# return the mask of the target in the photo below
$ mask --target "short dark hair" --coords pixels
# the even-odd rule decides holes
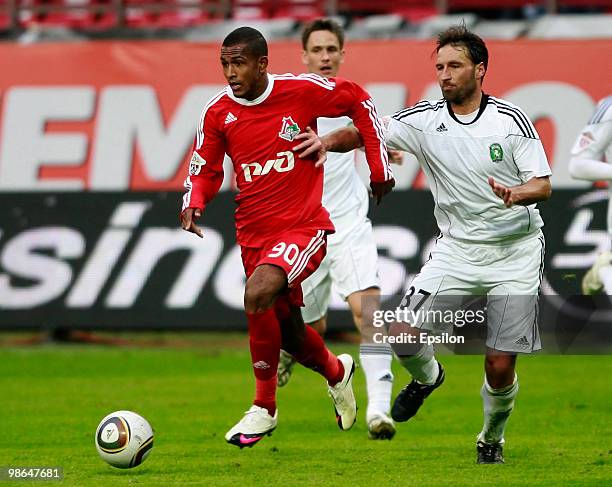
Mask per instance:
[[[329,31],[336,35],[338,40],[340,49],[342,49],[344,45],[344,31],[340,24],[334,20],[329,18],[319,18],[307,24],[302,33],[302,44],[304,51],[306,51],[308,39],[313,32],[318,31]]]
[[[475,64],[483,63],[486,72],[488,65],[488,50],[484,41],[477,35],[469,31],[465,24],[452,26],[438,34],[436,53],[443,47],[450,44],[454,47],[461,46],[465,47],[471,61]]]
[[[268,55],[268,48],[267,43],[263,35],[258,30],[251,27],[244,26],[236,29],[226,36],[222,44],[223,47],[228,47],[242,44],[246,44],[246,50],[257,58]]]

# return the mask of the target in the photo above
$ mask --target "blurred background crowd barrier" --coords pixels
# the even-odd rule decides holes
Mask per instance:
[[[18,38],[24,42],[31,42],[45,38],[71,38],[75,39],[117,37],[169,37],[208,40],[219,40],[236,25],[246,21],[260,28],[271,39],[296,37],[301,22],[324,15],[336,17],[346,29],[349,38],[428,38],[447,24],[462,19],[479,34],[495,38],[512,39],[524,36],[531,38],[581,38],[597,36],[612,36],[609,14],[612,10],[612,0],[341,0],[0,0],[0,30],[6,38]]]

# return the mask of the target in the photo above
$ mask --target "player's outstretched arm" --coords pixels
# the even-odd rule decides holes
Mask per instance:
[[[348,152],[364,145],[359,130],[353,126],[349,126],[334,131],[326,135],[321,139],[324,149],[331,152]],[[390,192],[395,185],[394,178],[383,181],[371,181],[370,186],[374,199],[375,197],[376,204],[380,204],[383,197]],[[399,153],[401,158],[401,153]]]
[[[344,153],[364,146],[362,138],[358,129],[353,126],[348,126],[333,131],[327,134],[321,139],[323,144],[324,149],[328,152],[337,152]]]
[[[509,208],[515,205],[520,205],[525,206],[549,199],[551,195],[552,189],[549,176],[543,177],[534,177],[527,182],[521,185],[510,187],[501,184],[492,177],[488,177],[488,182],[494,193],[504,201],[505,206]]]
[[[601,181],[603,180],[612,181],[612,164],[598,160],[581,157],[574,157],[570,160],[569,169],[570,174],[573,178],[591,181]]]
[[[590,181],[612,181],[612,161],[603,159],[612,142],[612,105],[611,96],[599,102],[589,122],[580,132],[571,150],[571,158],[569,164],[569,171],[572,178]]]
[[[357,129],[353,127],[342,128],[332,132],[321,138],[308,126],[306,131],[297,135],[294,140],[302,141],[291,149],[295,152],[299,152],[298,156],[302,159],[317,153],[318,160],[314,166],[319,167],[325,163],[327,158],[326,153],[330,151],[333,152],[348,152],[364,145]]]
[[[195,234],[201,238],[203,238],[203,233],[201,229],[194,221],[200,217],[202,213],[199,208],[186,208],[180,215],[182,229]]]

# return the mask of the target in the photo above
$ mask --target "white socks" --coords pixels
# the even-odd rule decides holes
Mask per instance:
[[[369,418],[372,414],[381,412],[389,415],[393,381],[393,375],[391,371],[392,353],[391,347],[387,344],[369,344],[360,344],[360,360],[366,379],[368,402],[366,418]]]
[[[484,415],[484,424],[482,432],[478,435],[478,441],[482,441],[488,443],[503,443],[505,426],[514,406],[515,399],[519,388],[517,376],[515,375],[514,380],[512,384],[503,388],[497,389],[492,389],[485,378],[481,391],[481,396],[483,401]]]
[[[415,380],[420,383],[429,385],[434,384],[438,376],[439,372],[438,364],[434,356],[434,350],[432,345],[423,345],[415,355],[397,356],[400,362],[410,373]]]

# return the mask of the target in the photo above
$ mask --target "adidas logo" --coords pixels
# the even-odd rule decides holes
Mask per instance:
[[[263,370],[270,368],[270,365],[266,362],[262,360],[259,361],[254,363],[253,366],[254,368],[261,369],[265,369]]]
[[[225,125],[226,125],[233,122],[237,120],[237,117],[235,116],[230,112],[229,112],[225,120]]]
[[[530,345],[530,343],[528,339],[524,336],[515,341],[516,344],[521,346],[524,347],[529,347]]]
[[[379,378],[379,381],[391,382],[392,384],[393,380],[393,376],[389,373],[388,373],[383,376]]]
[[[444,132],[448,131],[448,130],[444,124],[445,123],[441,123],[436,129],[437,132]]]

